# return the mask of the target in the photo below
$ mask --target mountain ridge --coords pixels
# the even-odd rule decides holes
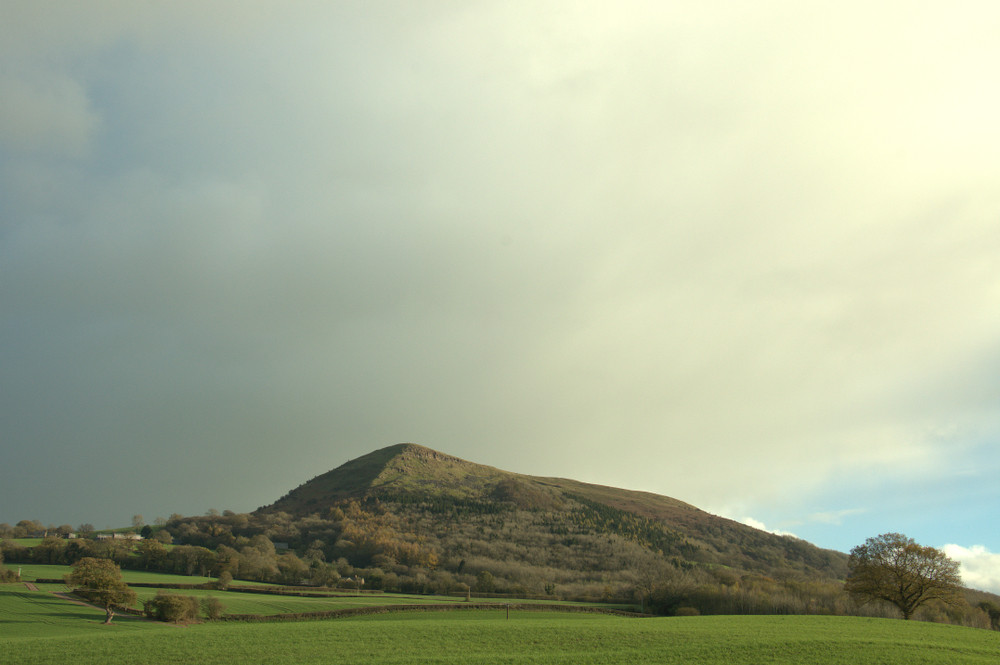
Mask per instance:
[[[661,516],[649,504],[658,502],[663,509],[674,508],[704,512],[692,505],[674,498],[646,491],[627,489],[552,476],[538,476],[513,472],[473,462],[414,443],[399,443],[376,450],[349,461],[302,484],[277,501],[258,510],[283,510],[294,513],[309,509],[303,503],[314,505],[317,499],[332,501],[376,495],[394,486],[411,491],[418,490],[443,492],[464,496],[485,491],[501,481],[515,479],[535,485],[573,491],[592,496],[617,508],[644,513],[648,518]]]

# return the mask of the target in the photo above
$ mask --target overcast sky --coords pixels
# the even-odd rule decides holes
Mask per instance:
[[[994,2],[294,2],[0,2],[0,519],[111,526],[213,508],[251,511],[317,474],[378,448],[407,440],[508,471],[566,477],[665,494],[727,516],[844,551],[876,534],[897,530],[962,559],[967,581],[1000,592],[1000,219],[1000,5]]]

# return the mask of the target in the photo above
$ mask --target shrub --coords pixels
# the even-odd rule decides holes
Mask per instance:
[[[197,597],[166,593],[161,591],[155,597],[143,602],[144,612],[147,617],[154,618],[158,620],[179,623],[193,622],[197,620],[199,606]]]
[[[691,607],[680,607],[675,611],[675,616],[681,617],[688,616],[700,616],[701,612],[697,608]]]
[[[202,599],[201,603],[202,611],[208,619],[214,621],[220,619],[224,612],[225,607],[219,599],[211,596],[209,596]]]

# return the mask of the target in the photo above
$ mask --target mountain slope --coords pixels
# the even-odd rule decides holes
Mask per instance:
[[[308,481],[274,503],[257,511],[260,516],[287,514],[299,519],[312,515],[319,519],[350,504],[360,513],[351,522],[348,537],[341,536],[336,554],[346,554],[364,564],[399,562],[398,548],[386,543],[406,542],[435,554],[446,568],[471,559],[500,571],[523,565],[537,570],[573,570],[599,578],[620,575],[622,570],[667,562],[678,568],[722,568],[786,578],[839,579],[846,573],[846,555],[818,548],[801,540],[773,535],[709,513],[676,499],[655,494],[601,486],[568,479],[528,476],[473,463],[414,444],[398,444],[369,453]]]

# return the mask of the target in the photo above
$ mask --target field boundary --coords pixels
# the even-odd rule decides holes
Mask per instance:
[[[220,621],[241,622],[273,622],[336,619],[360,616],[402,612],[439,612],[472,610],[549,612],[603,614],[633,618],[648,618],[654,615],[615,609],[587,606],[531,603],[532,604],[478,603],[456,603],[454,604],[431,604],[385,605],[314,612],[276,614],[272,615],[242,614],[228,614],[221,616]]]

